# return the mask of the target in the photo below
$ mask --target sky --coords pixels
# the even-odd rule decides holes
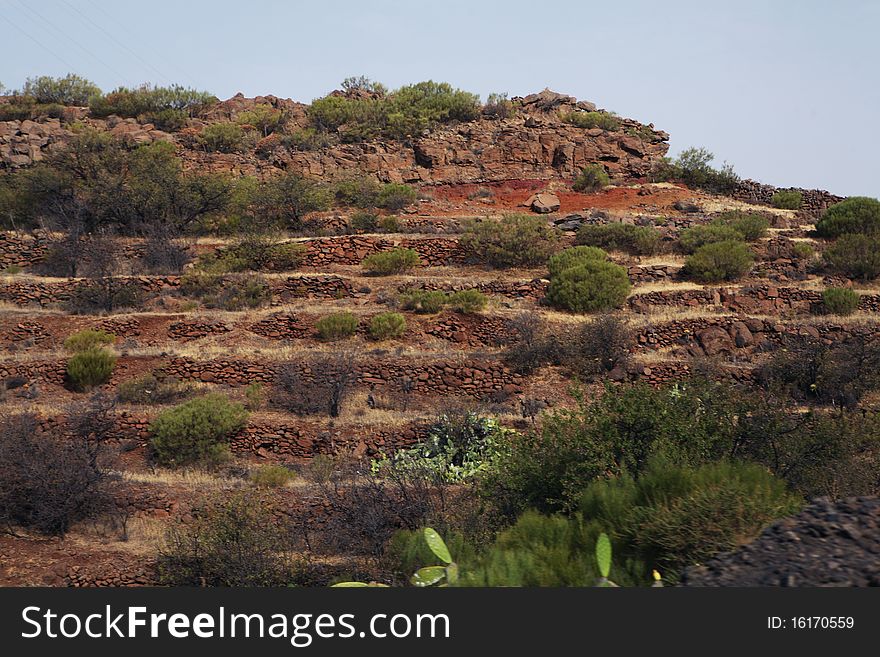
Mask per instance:
[[[880,154],[880,0],[699,0],[576,0],[436,0],[432,2],[385,0],[232,1],[224,0],[153,0],[149,3],[99,0],[0,0],[0,82],[10,89],[19,88],[28,76],[79,73],[107,91],[120,85],[181,83],[227,98],[240,91],[247,96],[270,94],[306,102],[332,91],[349,75],[365,75],[392,88],[423,80],[445,81],[485,97],[493,91],[520,97],[548,87],[670,132],[670,154],[691,146],[704,147],[716,155],[716,166],[729,161],[741,176],[776,185],[826,189],[838,194],[880,197],[877,159]]]

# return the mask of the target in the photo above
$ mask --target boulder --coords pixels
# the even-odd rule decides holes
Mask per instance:
[[[547,192],[542,192],[532,196],[528,201],[530,208],[535,212],[541,214],[551,213],[559,210],[560,206],[559,198],[554,194]]]
[[[722,353],[729,353],[733,351],[734,347],[734,342],[730,335],[722,327],[712,326],[701,331],[696,335],[699,343],[707,356],[713,356]]]

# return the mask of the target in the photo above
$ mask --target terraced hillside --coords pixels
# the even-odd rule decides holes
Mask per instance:
[[[412,186],[418,197],[397,211],[377,210],[370,226],[355,223],[359,210],[336,199],[332,208],[303,213],[303,225],[271,231],[270,247],[296,253],[289,261],[231,271],[210,267],[242,244],[228,229],[173,236],[196,258],[177,272],[149,273],[145,264],[157,241],[124,232],[104,238],[118,255],[108,275],[47,276],[44,264],[64,238],[55,226],[21,228],[0,234],[0,344],[5,416],[32,413],[41,432],[63,441],[72,421],[88,411],[112,472],[116,512],[108,519],[76,522],[62,539],[22,529],[0,537],[0,584],[125,585],[154,583],[156,545],[169,523],[188,518],[192,504],[207,493],[241,490],[262,467],[280,463],[298,474],[291,483],[256,490],[279,517],[308,518],[314,535],[334,512],[322,492],[327,476],[314,472],[341,457],[367,462],[423,441],[440,416],[464,408],[524,434],[541,425],[541,412],[577,407],[571,385],[579,378],[588,401],[601,397],[604,385],[667,384],[704,371],[719,379],[752,385],[759,369],[798,336],[829,345],[878,336],[880,291],[873,281],[850,280],[822,264],[821,254],[831,242],[815,235],[816,217],[838,198],[804,189],[801,210],[772,208],[765,190],[748,182],[722,196],[677,182],[650,182],[649,173],[665,152],[665,134],[626,120],[617,131],[578,128],[554,119],[561,105],[577,112],[596,109],[548,92],[521,100],[514,117],[451,124],[413,142],[338,144],[306,153],[263,139],[250,150],[227,155],[191,147],[199,130],[260,104],[284,110],[292,127],[307,125],[303,107],[274,98],[233,99],[212,106],[180,131],[162,132],[135,119],[84,119],[94,127],[131,143],[169,141],[189,172],[273,175],[285,170],[331,184],[339,171]],[[465,237],[474,224],[524,212],[557,233],[556,252],[583,241],[583,226],[634,225],[656,230],[658,242],[648,255],[607,248],[609,260],[624,267],[632,289],[613,317],[629,330],[624,356],[588,377],[553,357],[527,367],[516,361],[531,325],[546,335],[577,336],[582,326],[606,319],[605,313],[575,314],[547,304],[547,264],[494,267]],[[151,449],[155,418],[185,400],[215,391],[248,408],[247,421],[227,440],[233,459],[214,469],[165,467]],[[687,273],[679,238],[690,227],[708,225],[730,211],[763,217],[769,226],[749,247],[755,263],[738,279],[705,284]],[[89,328],[111,334],[116,361],[108,381],[85,392],[70,383],[68,337]],[[0,132],[24,169],[60,148],[75,130],[47,120],[0,123]],[[308,581],[325,582],[338,572],[376,574],[370,554],[327,549],[309,557]],[[419,255],[416,267],[382,276],[369,272],[365,257],[411,248]],[[81,307],[82,290],[133,289],[136,301],[98,310]],[[828,314],[822,292],[835,285],[859,291],[858,309],[846,316]],[[487,299],[469,306],[448,295],[436,312],[426,312],[415,292],[479,290]],[[594,191],[573,191],[572,180],[583,165],[599,162],[611,176],[613,184]],[[376,315],[401,313],[406,325],[399,335],[378,339],[372,325]],[[326,317],[338,314],[353,326],[328,336]]]

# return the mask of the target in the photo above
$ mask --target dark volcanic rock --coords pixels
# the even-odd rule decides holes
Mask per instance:
[[[684,573],[682,583],[686,586],[880,586],[880,497],[857,497],[833,502],[825,498],[819,498],[797,515],[778,521],[769,527],[753,542],[733,552],[720,555],[701,566],[690,568]]]

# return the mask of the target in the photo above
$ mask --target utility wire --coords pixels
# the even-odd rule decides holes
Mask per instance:
[[[126,45],[117,39],[113,34],[106,30],[66,0],[61,0],[66,6],[81,17],[85,21],[101,32],[119,47],[125,50],[144,65],[150,69],[167,83],[174,83],[167,78],[164,74]]]
[[[59,60],[70,70],[70,66],[66,59],[54,51],[28,32],[23,28],[12,21],[7,12],[0,12],[0,17],[25,36],[35,43],[41,48]]]
[[[116,25],[120,30],[125,31],[129,29],[121,23],[108,12],[98,3],[91,0],[86,0],[90,5],[112,23]],[[195,79],[187,70],[185,70],[178,65],[175,70],[183,75],[194,87],[198,87],[199,83]],[[169,64],[168,60],[160,53],[157,53],[157,56],[162,58],[165,63]]]
[[[99,62],[116,76],[119,82],[124,82],[126,78],[123,74],[103,59],[77,41],[63,30],[59,28],[51,21],[31,7],[25,4],[23,0],[18,0],[23,8],[37,16],[38,20],[43,22],[46,26],[50,27],[91,57]]]

